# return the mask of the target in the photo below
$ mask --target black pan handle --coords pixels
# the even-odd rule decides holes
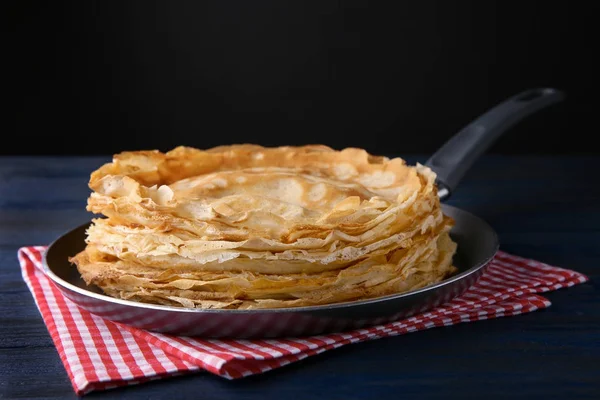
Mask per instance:
[[[565,96],[562,92],[552,88],[539,88],[524,91],[506,100],[485,113],[465,127],[444,144],[425,164],[437,174],[438,192],[441,199],[447,198],[456,187],[465,174],[472,165],[501,135],[518,122],[530,115],[544,108],[561,101]]]

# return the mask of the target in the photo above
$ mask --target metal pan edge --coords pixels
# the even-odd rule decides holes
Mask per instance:
[[[113,321],[136,327],[159,332],[193,336],[246,338],[253,337],[271,337],[297,335],[306,335],[364,327],[378,323],[388,322],[426,311],[461,294],[478,279],[499,249],[498,237],[492,228],[483,220],[468,212],[443,204],[443,213],[455,219],[456,224],[451,233],[459,248],[457,253],[468,259],[463,261],[470,266],[459,273],[442,281],[417,290],[370,299],[324,305],[287,308],[246,310],[191,309],[150,304],[118,299],[83,288],[60,277],[55,271],[59,266],[59,262],[69,262],[64,259],[65,253],[54,255],[65,247],[71,249],[71,257],[79,250],[67,245],[69,238],[80,230],[84,231],[89,222],[66,233],[57,239],[47,248],[42,257],[44,272],[49,279],[53,281],[62,293],[82,308],[94,314]],[[85,243],[79,243],[81,250]]]

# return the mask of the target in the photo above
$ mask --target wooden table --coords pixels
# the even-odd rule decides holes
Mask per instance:
[[[600,278],[600,189],[597,173],[600,157],[567,156],[486,156],[476,164],[449,202],[483,217],[498,231],[503,250],[585,273],[592,278],[590,283],[545,295],[554,303],[549,309],[525,315],[453,326],[343,347],[266,374],[232,382],[204,373],[160,381],[91,395],[96,396],[132,398],[263,399],[376,399],[417,397],[440,398],[454,397],[469,398],[511,397],[532,398],[600,398],[600,299],[596,285]],[[64,232],[88,220],[90,216],[85,210],[88,174],[110,157],[6,157],[0,159],[0,398],[71,398],[75,396],[59,358],[30,294],[22,280],[16,256],[17,248],[26,245],[45,245]],[[409,162],[422,161],[427,157],[406,157]]]

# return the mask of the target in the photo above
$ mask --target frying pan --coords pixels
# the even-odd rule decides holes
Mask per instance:
[[[121,300],[104,295],[99,288],[86,285],[75,268],[67,259],[85,248],[85,232],[90,223],[85,224],[63,235],[50,245],[43,257],[44,271],[62,293],[80,307],[94,314],[109,320],[152,331],[187,336],[244,338],[259,337],[301,336],[354,329],[397,320],[431,309],[460,295],[480,277],[498,250],[499,244],[497,235],[487,223],[470,213],[448,205],[442,205],[443,212],[456,220],[450,235],[459,246],[453,262],[458,269],[456,274],[440,282],[417,290],[371,299],[326,305],[290,308],[250,310],[219,310],[191,309]],[[437,173],[439,195],[442,200],[448,198],[472,164],[489,148],[500,135],[522,119],[563,99],[562,92],[549,88],[527,90],[506,100],[473,121],[449,140],[425,164]]]

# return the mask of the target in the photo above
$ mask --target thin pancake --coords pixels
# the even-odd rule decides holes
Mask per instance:
[[[125,152],[115,156],[112,161],[91,174],[88,210],[108,217],[95,220],[89,229],[86,249],[72,259],[88,284],[95,284],[111,296],[145,302],[205,308],[266,308],[324,304],[379,296],[413,289],[437,282],[453,272],[452,259],[456,246],[447,234],[454,221],[442,215],[433,172],[424,166],[407,166],[404,160],[373,156],[360,149],[334,150],[324,146],[266,148],[253,145],[233,145],[203,151],[181,146],[165,154],[156,151]]]

